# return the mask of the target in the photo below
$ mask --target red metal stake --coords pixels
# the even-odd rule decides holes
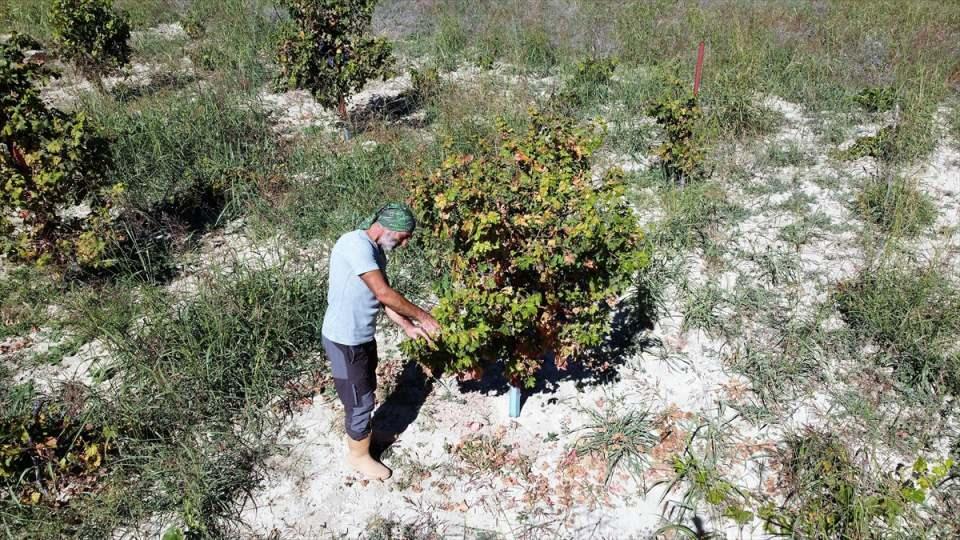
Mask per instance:
[[[693,94],[695,97],[698,95],[702,74],[702,68],[704,57],[705,48],[705,44],[702,40],[699,45],[696,65],[695,72],[695,76]]]

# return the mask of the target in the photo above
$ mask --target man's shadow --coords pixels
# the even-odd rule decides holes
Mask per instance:
[[[372,451],[376,458],[394,443],[397,437],[404,432],[417,418],[420,410],[433,388],[433,381],[416,362],[408,361],[398,378],[394,389],[377,409],[373,419],[373,427],[375,436],[372,442]]]
[[[557,367],[552,354],[546,357],[532,389],[524,389],[521,401],[521,408],[528,395],[543,393],[556,393],[561,381],[574,380],[579,389],[619,381],[619,369],[627,360],[652,344],[645,331],[653,328],[653,308],[650,296],[641,292],[623,301],[614,312],[611,332],[600,346],[584,353],[583,357],[570,361],[564,370]],[[408,362],[398,379],[395,389],[377,409],[373,422],[375,432],[395,436],[374,441],[374,452],[378,456],[395,441],[395,437],[405,431],[416,419],[422,406],[433,389],[433,380],[416,362]],[[510,390],[510,383],[504,375],[503,363],[497,363],[485,372],[480,380],[457,383],[461,392],[481,392],[486,394],[501,395]]]

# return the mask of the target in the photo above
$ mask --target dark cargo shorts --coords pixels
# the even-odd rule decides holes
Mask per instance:
[[[354,346],[338,344],[323,337],[322,343],[330,363],[336,391],[345,409],[345,426],[348,436],[355,440],[362,440],[371,433],[371,417],[375,404],[376,377],[375,372],[378,360],[376,341]]]

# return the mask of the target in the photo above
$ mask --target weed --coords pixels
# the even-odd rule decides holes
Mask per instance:
[[[776,167],[798,167],[810,164],[811,158],[803,149],[796,145],[788,145],[786,146],[771,146],[768,150],[766,158],[769,163]]]
[[[0,339],[22,335],[31,329],[44,326],[50,317],[47,311],[47,306],[62,290],[51,277],[38,270],[27,267],[20,267],[0,277],[0,323]]]
[[[951,135],[955,147],[960,148],[960,105],[955,104],[948,114],[947,121],[949,134]]]
[[[930,198],[918,189],[917,182],[908,180],[900,176],[891,175],[886,179],[874,176],[866,181],[856,199],[856,207],[865,220],[874,223],[884,232],[898,236],[914,236],[936,221],[937,212],[936,207]]]
[[[870,157],[884,161],[892,161],[895,152],[894,139],[897,133],[897,128],[893,125],[883,126],[875,135],[861,137],[855,140],[854,144],[840,154],[842,158],[849,160],[856,160],[865,157]]]
[[[126,192],[123,202],[124,211],[115,229],[122,239],[114,248],[115,258],[120,260],[120,267],[126,274],[137,274],[148,280],[165,279],[171,272],[171,252],[185,244],[192,234],[202,232],[238,214],[248,194],[255,192],[263,177],[269,175],[278,152],[266,116],[233,102],[233,98],[219,91],[203,92],[192,100],[185,100],[177,96],[159,96],[138,101],[130,110],[113,110],[108,118],[108,128],[117,134],[113,148],[113,175],[124,179],[131,188]]]
[[[444,537],[439,523],[432,518],[411,522],[392,519],[377,516],[368,521],[364,534],[361,538],[368,540],[438,540]]]
[[[518,475],[523,478],[531,473],[533,463],[530,457],[523,454],[513,444],[505,444],[497,438],[485,435],[475,435],[452,445],[446,443],[445,447],[449,453],[455,456],[465,465],[467,474],[472,476],[505,475]]]
[[[109,405],[109,424],[118,433],[111,444],[122,458],[113,460],[107,475],[98,479],[97,490],[72,502],[67,514],[55,520],[41,519],[29,508],[2,507],[3,525],[40,535],[40,531],[54,529],[50,536],[103,537],[122,524],[137,523],[154,513],[176,513],[191,532],[201,536],[226,536],[239,494],[258,482],[253,465],[262,459],[273,427],[269,405],[284,394],[287,383],[322,368],[311,351],[318,351],[326,285],[325,275],[307,271],[292,276],[281,269],[254,271],[236,267],[229,277],[220,275],[202,284],[195,300],[179,305],[165,296],[143,298],[149,321],[141,329],[109,336],[118,368],[109,395],[99,398]]]
[[[703,530],[697,515],[702,505],[707,505],[721,516],[731,519],[741,526],[751,521],[755,515],[751,510],[753,499],[748,493],[723,476],[720,452],[726,443],[720,430],[722,426],[709,421],[700,425],[688,436],[683,453],[673,457],[672,467],[674,474],[672,478],[658,482],[650,488],[665,485],[661,503],[678,487],[684,487],[683,495],[680,501],[668,501],[664,506],[669,509],[664,517],[670,522],[658,530],[656,534],[664,533],[669,531],[697,538],[710,538],[709,534]],[[689,514],[693,514],[697,532],[684,524]],[[702,440],[702,455],[697,455],[695,446],[699,445]]]
[[[899,378],[908,388],[929,389],[957,393],[960,389],[960,356],[956,353],[955,340],[960,328],[960,291],[934,266],[915,268],[893,265],[886,265],[879,268],[866,270],[856,277],[839,285],[834,295],[835,302],[844,319],[859,337],[870,340],[882,349],[874,358],[879,365],[892,367]]]
[[[854,96],[854,101],[859,105],[869,112],[882,112],[892,110],[896,101],[896,95],[894,89],[889,87],[879,87],[877,88],[866,88]]]
[[[593,410],[585,410],[591,420],[578,431],[586,432],[577,438],[573,445],[573,449],[579,455],[601,456],[606,465],[605,485],[621,467],[636,478],[641,478],[648,461],[647,452],[659,441],[652,433],[652,423],[647,412],[629,411],[621,415],[609,409],[603,413]]]
[[[577,63],[574,75],[551,99],[558,110],[576,111],[588,105],[594,106],[606,100],[609,94],[610,79],[616,67],[616,60],[612,58],[590,58]]]
[[[722,187],[712,183],[697,183],[684,188],[664,187],[659,190],[659,202],[666,215],[663,220],[651,226],[649,235],[655,248],[683,251],[695,248],[708,252],[720,249],[718,236],[720,224],[731,226],[746,216],[745,209],[731,201]]]
[[[725,301],[724,292],[714,280],[702,286],[689,291],[684,300],[682,327],[684,331],[691,329],[700,329],[708,331],[720,329],[722,322],[720,310]]]
[[[77,386],[67,386],[59,396],[35,397],[29,406],[20,398],[4,397],[3,415],[0,419],[0,488],[16,503],[30,505],[65,506],[69,500],[93,489],[100,474],[100,469],[113,451],[117,434],[113,427],[92,424],[82,391]]]

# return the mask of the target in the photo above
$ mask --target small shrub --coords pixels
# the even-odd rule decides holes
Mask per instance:
[[[696,131],[703,115],[697,98],[686,92],[679,83],[675,83],[673,95],[663,97],[649,106],[647,111],[665,131],[665,141],[655,149],[655,153],[666,176],[681,185],[704,177],[704,154],[696,138]]]
[[[55,73],[41,66],[26,62],[18,39],[0,43],[0,178],[4,179],[0,196],[0,229],[5,233],[0,248],[16,259],[42,264],[75,262],[88,268],[110,264],[103,257],[110,239],[111,205],[123,190],[122,184],[111,184],[106,173],[110,166],[109,142],[82,112],[68,114],[47,106],[40,98],[38,86]],[[63,210],[87,203],[90,210],[86,215],[73,215]],[[16,216],[19,224],[11,220],[11,215]]]
[[[759,511],[770,532],[778,535],[816,539],[848,538],[853,540],[891,538],[916,530],[918,506],[924,502],[930,489],[946,476],[952,464],[949,460],[942,464],[930,465],[920,457],[905,474],[871,474],[855,464],[847,448],[832,435],[809,430],[787,440],[783,458],[784,470],[782,480],[789,492],[783,507],[766,506]]]
[[[413,98],[417,105],[421,106],[428,102],[440,93],[442,86],[442,81],[436,67],[429,67],[421,70],[411,70],[410,74],[413,88],[412,93]]]
[[[345,98],[362,87],[369,80],[376,77],[386,78],[390,71],[392,47],[385,39],[371,37],[368,33],[376,0],[282,0],[280,4],[289,10],[293,23],[285,26],[281,34],[277,62],[281,68],[275,83],[281,89],[306,89],[323,105],[337,108],[341,116],[346,121]]]
[[[545,353],[554,350],[556,363],[561,367],[587,349],[599,345],[610,330],[610,310],[649,261],[636,220],[624,200],[623,172],[613,168],[599,183],[592,180],[589,159],[602,141],[593,127],[576,127],[571,120],[532,113],[526,133],[518,134],[500,121],[501,137],[498,149],[482,148],[480,155],[450,155],[433,175],[413,178],[411,200],[420,209],[426,234],[441,245],[450,268],[450,280],[437,291],[441,302],[433,312],[445,329],[435,350],[422,341],[406,342],[405,351],[434,370],[465,371],[502,360],[513,383],[532,386]]]
[[[866,136],[858,138],[851,147],[840,154],[842,158],[848,160],[856,160],[865,157],[869,157],[888,162],[892,161],[896,151],[895,140],[897,133],[897,128],[893,125],[889,125],[880,129],[876,135],[870,136]]]
[[[960,354],[956,349],[956,337],[960,331],[960,291],[935,268],[884,268],[865,271],[855,278],[839,285],[834,297],[841,315],[859,337],[872,341],[882,349],[875,359],[880,365],[892,367],[900,380],[910,387],[931,388],[956,394],[960,391]]]
[[[611,58],[591,58],[578,63],[576,67],[576,73],[552,99],[562,109],[573,110],[578,109],[592,103],[596,103],[605,100],[608,94],[610,80],[616,67],[616,60]]]
[[[914,236],[933,223],[936,219],[937,212],[935,204],[917,188],[916,184],[898,176],[887,180],[877,177],[867,180],[856,200],[857,207],[864,219],[875,224],[884,232],[900,235]]]
[[[108,456],[113,452],[116,433],[112,427],[93,424],[85,415],[83,397],[78,387],[68,386],[62,396],[35,396],[31,403],[11,403],[9,397],[5,397],[0,418],[0,501],[10,496],[22,504],[31,505],[64,506],[74,496],[94,489]]]
[[[128,42],[130,35],[130,30],[126,14],[113,9],[111,0],[54,0],[51,15],[55,42],[61,55],[75,64],[82,72],[96,76],[98,83],[103,74],[128,63],[131,51]]]
[[[882,87],[878,88],[866,88],[854,96],[854,101],[869,112],[880,112],[892,110],[896,102],[896,95],[894,89],[889,87]]]

